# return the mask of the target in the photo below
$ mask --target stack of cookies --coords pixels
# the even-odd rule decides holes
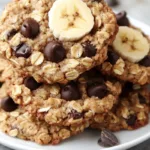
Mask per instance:
[[[32,141],[41,144],[56,144],[72,136],[82,132],[87,128],[95,128],[103,131],[106,129],[109,136],[108,130],[115,131],[124,129],[131,130],[144,126],[148,123],[149,103],[149,93],[146,85],[150,82],[150,58],[149,54],[150,46],[148,37],[130,24],[125,12],[115,15],[111,9],[107,6],[103,0],[20,0],[15,0],[7,5],[0,19],[0,69],[1,73],[0,80],[1,84],[0,93],[0,129],[10,136]],[[104,146],[113,146],[113,143],[108,145],[103,143]]]

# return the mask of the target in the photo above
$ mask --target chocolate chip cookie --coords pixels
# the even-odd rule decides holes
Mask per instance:
[[[141,127],[146,125],[147,123],[148,125],[149,115],[149,99],[150,99],[149,95],[149,91],[146,90],[146,89],[136,85],[133,86],[134,89],[136,89],[129,92],[124,95],[124,89],[118,101],[118,104],[108,113],[102,117],[102,114],[101,116],[97,115],[94,119],[94,123],[91,125],[93,129],[94,128],[102,129],[105,128],[113,131],[126,130],[134,130]]]
[[[89,122],[85,120],[82,124],[78,124],[78,126],[72,125],[71,125],[67,127],[59,125],[58,126],[54,125],[50,125],[42,121],[35,119],[35,117],[28,113],[24,108],[24,107],[17,105],[13,103],[12,99],[5,97],[9,97],[8,96],[6,92],[6,88],[5,82],[2,87],[0,89],[0,101],[1,105],[0,112],[0,130],[12,137],[16,137],[25,140],[29,140],[43,145],[47,144],[51,144],[55,145],[64,140],[72,136],[80,133],[84,131],[84,129],[88,127],[89,126]],[[5,98],[5,102],[4,104],[4,100]],[[10,105],[7,104],[12,104]]]
[[[19,1],[15,0],[7,5],[0,19],[0,51],[1,55],[8,59],[20,69],[24,70],[24,72],[28,72],[37,82],[54,83],[67,83],[68,81],[76,79],[79,75],[97,65],[101,65],[107,57],[107,48],[108,44],[111,44],[116,34],[118,29],[115,16],[111,9],[107,6],[103,0],[99,1],[87,0],[72,0],[72,3],[68,0],[48,1],[50,0],[25,0]]]
[[[86,120],[90,120],[92,116],[93,116],[97,113],[107,113],[113,106],[116,102],[117,97],[121,93],[122,85],[119,81],[113,80],[109,80],[101,75],[95,68],[83,74],[75,81],[70,82],[64,85],[60,84],[51,84],[53,85],[38,83],[33,77],[26,74],[21,70],[16,70],[14,66],[10,67],[8,64],[9,68],[4,68],[10,73],[10,77],[6,72],[6,78],[3,70],[1,82],[5,82],[7,95],[10,96],[5,98],[1,101],[7,104],[5,101],[10,99],[16,103],[24,107],[25,110],[34,115],[41,120],[44,120],[50,124],[58,124],[58,125],[62,124],[67,126],[71,124],[81,123]],[[5,108],[1,107],[6,111]]]
[[[104,74],[108,74],[116,77],[122,80],[131,82],[143,85],[150,82],[150,55],[149,57],[150,51],[149,53],[150,47],[150,42],[149,37],[144,34],[143,32],[136,28],[129,25],[129,21],[127,17],[125,12],[122,12],[117,15],[118,17],[119,31],[113,44],[108,49],[108,58],[99,68]]]

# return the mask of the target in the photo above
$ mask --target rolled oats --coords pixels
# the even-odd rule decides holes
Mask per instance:
[[[42,70],[43,68],[43,72],[45,72],[47,74],[52,74],[52,75],[56,73],[58,69],[58,67],[54,64],[45,64],[47,65],[43,66]]]
[[[21,34],[19,33],[17,34],[12,38],[10,42],[12,47],[15,47],[21,44]]]
[[[76,68],[79,64],[79,62],[77,60],[73,59],[68,59],[65,63],[62,68],[62,72],[66,72],[68,70]]]
[[[42,64],[44,60],[44,57],[42,53],[40,52],[34,52],[31,57],[31,62],[32,64],[37,66]]]
[[[113,70],[115,74],[120,75],[122,75],[124,71],[125,64],[123,60],[121,59],[119,59],[114,66]]]
[[[67,72],[66,75],[67,80],[72,80],[76,79],[79,75],[78,71],[74,70]]]
[[[83,52],[83,48],[81,44],[77,44],[71,47],[71,53],[72,57],[76,58],[80,58],[82,56]]]
[[[20,95],[22,92],[21,86],[17,85],[15,85],[12,90],[13,95],[16,96]]]
[[[12,129],[14,130],[10,130],[9,135],[13,137],[16,137],[18,134],[18,130],[16,129]]]
[[[90,58],[87,57],[82,59],[82,64],[87,68],[91,68],[92,66],[93,60]]]

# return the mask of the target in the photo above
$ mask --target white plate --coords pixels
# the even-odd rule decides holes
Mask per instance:
[[[79,149],[92,150],[124,150],[131,147],[136,145],[144,141],[149,138],[150,138],[150,124],[148,124],[148,125],[140,129],[133,131],[123,131],[115,133],[118,138],[120,141],[120,145],[110,148],[103,148],[98,145],[97,142],[100,135],[100,134],[98,131],[88,130],[81,134],[73,137],[68,140],[67,140],[56,146],[50,146],[52,145],[46,146],[41,146],[31,142],[25,141],[10,137],[0,132],[0,143],[8,147],[19,150],[64,150],[68,149],[75,150]],[[134,19],[131,19],[132,24],[133,24],[137,27],[141,28],[146,34],[150,35],[150,27]],[[0,0],[0,7],[4,6],[9,0]]]

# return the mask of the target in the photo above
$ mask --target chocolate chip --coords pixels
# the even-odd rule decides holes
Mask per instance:
[[[146,67],[150,67],[150,56],[147,56],[139,62],[139,64]]]
[[[121,93],[120,97],[127,97],[132,90],[133,92],[133,83],[130,82],[126,82],[123,87],[122,89],[122,93]]]
[[[113,65],[115,65],[117,61],[119,58],[119,57],[116,53],[112,51],[108,51],[108,59],[107,60]]]
[[[39,83],[32,77],[26,77],[24,80],[24,82],[25,86],[31,90],[36,90],[40,85],[41,87],[41,83]]]
[[[108,5],[111,6],[117,6],[119,4],[118,0],[105,0]]]
[[[117,138],[111,131],[105,129],[101,131],[100,140],[99,138],[98,143],[100,146],[107,147],[111,147],[119,144],[119,142]]]
[[[83,117],[83,113],[80,113],[73,109],[74,110],[71,110],[70,114],[69,112],[70,118],[76,119],[79,119]]]
[[[27,19],[23,22],[23,23],[21,27],[21,31],[20,29],[21,34],[28,38],[32,38],[31,39],[36,37],[39,33],[40,32],[39,25],[37,22],[38,21],[33,20],[35,19],[29,18]]]
[[[46,46],[44,50],[44,55],[47,60],[53,62],[57,63],[60,62],[65,58],[66,52],[62,44],[58,42],[54,41],[50,41],[52,42],[49,42]]]
[[[15,52],[15,56],[17,57],[21,57],[28,58],[31,54],[31,49],[27,44],[23,43],[13,48]]]
[[[81,94],[77,85],[75,84],[77,83],[72,82],[70,83],[69,83],[62,88],[61,93],[61,98],[69,101],[70,100],[77,100],[81,98]]]
[[[88,81],[86,82],[90,84],[91,83],[93,83],[94,85],[95,82],[102,83],[104,82],[104,79],[102,75],[98,70],[97,68],[93,68],[90,70],[85,72],[80,76],[84,76],[82,77],[84,78]]]
[[[94,45],[91,44],[90,41],[85,41],[87,42],[82,43],[83,49],[84,47],[83,57],[91,57],[96,55],[97,50]]]
[[[10,30],[7,34],[7,36],[8,40],[17,33],[17,30],[15,29]]]
[[[0,102],[1,106],[1,107],[4,111],[9,112],[13,111],[17,109],[18,105],[14,103],[13,99],[9,97],[4,97],[6,98],[1,99],[1,104]]]
[[[89,97],[95,96],[96,97],[101,98],[99,99],[103,98],[108,94],[107,87],[105,84],[96,83],[87,87],[87,93]]]
[[[98,77],[98,78],[102,76],[101,75],[97,68],[93,68],[87,71],[82,74],[81,75],[81,76],[86,77],[89,79],[93,78]]]
[[[133,113],[133,115],[130,115],[128,119],[126,121],[129,126],[134,126],[137,119],[137,115],[136,117]]]
[[[140,104],[146,104],[146,98],[139,93],[138,92],[138,96]]]
[[[87,78],[87,86],[90,87],[94,85],[100,85],[98,84],[103,85],[104,84],[105,86],[104,81],[104,80],[102,76],[97,77],[99,76],[94,76],[96,77],[91,77]]]
[[[127,17],[127,13],[124,11],[121,12],[117,14],[116,13],[117,22],[119,26],[129,26],[130,24],[129,19]]]

